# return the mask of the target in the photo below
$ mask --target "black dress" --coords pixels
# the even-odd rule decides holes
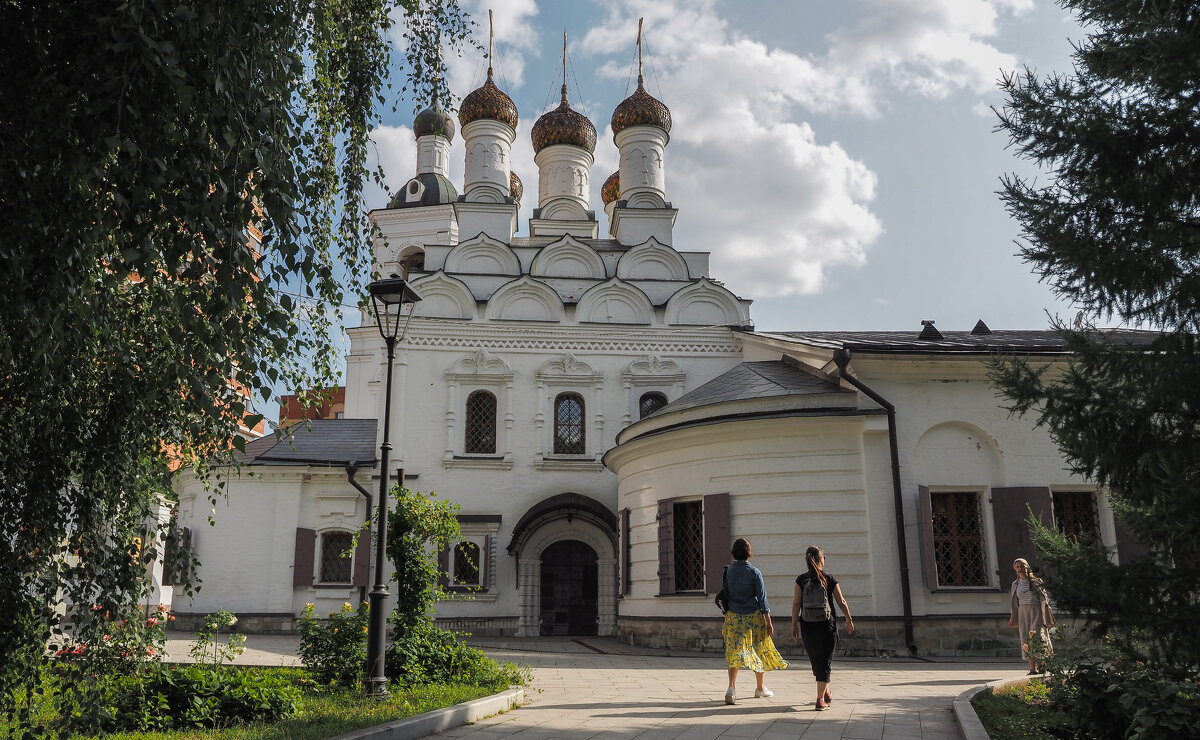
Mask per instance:
[[[833,657],[838,641],[838,633],[836,623],[836,607],[833,595],[839,583],[837,578],[825,571],[827,601],[830,608],[830,617],[828,621],[815,622],[799,621],[801,637],[815,678],[818,682],[829,682]],[[802,591],[805,584],[813,575],[807,572],[797,577],[796,582]]]

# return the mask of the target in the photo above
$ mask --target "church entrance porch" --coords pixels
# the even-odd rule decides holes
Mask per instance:
[[[616,634],[617,590],[617,555],[616,516],[609,508],[592,498],[576,493],[563,493],[541,501],[526,512],[514,528],[508,552],[517,558],[519,609],[517,636],[578,635],[612,636]]]
[[[596,552],[586,544],[575,540],[563,540],[553,544],[543,552],[541,568],[541,635],[564,636],[570,635],[593,636],[598,634],[598,577]]]

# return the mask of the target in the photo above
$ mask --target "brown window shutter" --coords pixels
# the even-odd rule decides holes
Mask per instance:
[[[938,589],[938,583],[934,543],[932,506],[930,491],[927,486],[921,485],[918,488],[918,530],[922,555],[921,559],[924,581],[928,590],[934,590]]]
[[[729,562],[731,543],[730,498],[728,493],[709,494],[703,497],[704,551],[705,579],[705,593],[716,594],[721,590],[723,566]]]
[[[491,579],[491,567],[492,535],[486,535],[484,539],[484,545],[479,557],[480,561],[479,565],[480,571],[480,588],[485,591],[488,590]]]
[[[449,558],[450,552],[449,547],[444,547],[438,551],[438,572],[439,584],[442,588],[449,586]]]
[[[1140,542],[1131,527],[1119,518],[1114,516],[1114,524],[1119,565],[1126,565],[1134,560],[1148,557],[1150,553],[1149,548]]]
[[[357,544],[355,549],[353,567],[352,586],[369,586],[370,559],[371,553],[371,530],[359,531]]]
[[[316,537],[315,530],[304,528],[296,528],[295,551],[293,578],[293,586],[312,586],[314,578],[314,560]]]
[[[630,560],[629,524],[630,508],[624,508],[619,511],[618,534],[619,541],[618,564],[619,594],[629,594]]]
[[[673,514],[674,503],[672,498],[658,501],[658,535],[660,594],[675,594],[674,565],[674,537]]]
[[[1036,574],[1038,568],[1038,555],[1034,547],[1027,521],[1030,508],[1045,526],[1053,526],[1051,493],[1049,487],[1002,487],[991,489],[991,496],[998,571],[1001,590],[1007,591],[1015,577],[1012,564],[1017,557],[1029,559]]]

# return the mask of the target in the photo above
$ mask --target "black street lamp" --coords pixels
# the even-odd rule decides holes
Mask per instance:
[[[381,449],[381,471],[378,501],[378,517],[374,585],[369,595],[370,605],[365,685],[367,696],[381,698],[387,695],[387,680],[385,674],[385,656],[386,626],[385,603],[388,593],[385,578],[385,553],[387,524],[390,444],[389,440],[393,362],[396,342],[401,333],[402,304],[412,305],[421,298],[403,279],[394,276],[373,282],[368,287],[378,327],[387,349],[387,363],[384,420]]]

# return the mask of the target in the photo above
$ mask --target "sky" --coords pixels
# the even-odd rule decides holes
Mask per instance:
[[[467,0],[462,5],[478,21],[477,37],[486,48],[488,8],[494,15],[496,83],[515,101],[520,115],[512,165],[525,184],[518,234],[526,236],[538,180],[530,137],[531,124],[560,100],[563,30],[568,40],[567,80],[572,107],[588,115],[599,132],[591,183],[591,204],[608,236],[599,188],[618,163],[609,122],[613,108],[636,87],[638,18],[643,18],[643,64],[647,90],[670,108],[673,120],[665,161],[667,197],[679,211],[673,241],[678,250],[710,252],[710,274],[740,297],[752,299],[751,316],[758,331],[921,330],[921,320],[934,320],[941,330],[969,330],[981,318],[993,329],[1044,329],[1052,315],[1075,315],[1017,256],[1018,228],[996,196],[1003,173],[1037,174],[1030,164],[1014,158],[990,108],[1004,105],[997,84],[1002,72],[1028,67],[1042,73],[1070,70],[1070,40],[1083,36],[1072,17],[1047,0]],[[412,101],[400,101],[375,132],[375,148],[393,191],[415,174]],[[447,58],[447,79],[459,98],[484,83],[487,65],[483,52],[470,50]],[[460,137],[455,137],[450,178],[461,188],[464,156]],[[379,191],[368,199],[371,208],[384,206],[387,196]]]

